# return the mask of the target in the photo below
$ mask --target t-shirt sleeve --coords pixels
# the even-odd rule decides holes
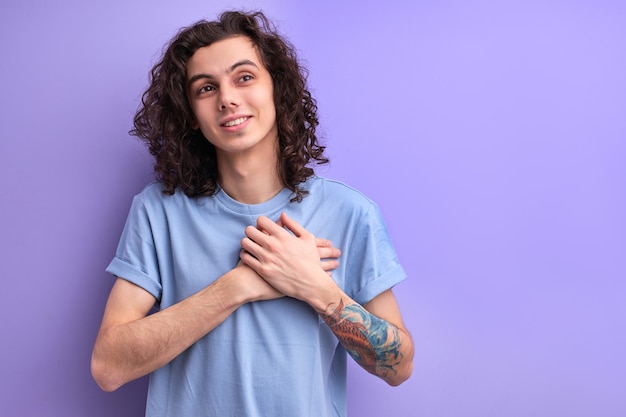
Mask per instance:
[[[393,287],[406,278],[406,273],[400,264],[389,234],[377,204],[371,203],[358,225],[349,249],[347,271],[348,294],[360,304],[365,304],[383,292]]]
[[[156,299],[160,301],[162,289],[157,256],[152,233],[149,216],[141,195],[137,195],[134,199],[114,257],[106,269],[106,271],[118,277],[131,282],[151,293]]]

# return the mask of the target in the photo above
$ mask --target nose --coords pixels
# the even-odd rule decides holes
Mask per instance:
[[[239,96],[236,89],[232,86],[222,86],[219,91],[219,95],[218,106],[220,111],[224,110],[230,107],[237,107],[240,102]]]

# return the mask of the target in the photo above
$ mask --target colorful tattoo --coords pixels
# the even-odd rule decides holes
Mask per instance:
[[[402,357],[400,350],[400,340],[399,331],[397,327],[373,315],[358,304],[345,306],[341,300],[339,305],[333,313],[322,317],[347,351],[364,369],[371,373],[384,377],[390,373],[397,374],[396,368]]]

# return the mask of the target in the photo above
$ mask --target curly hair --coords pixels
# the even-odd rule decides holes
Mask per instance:
[[[155,158],[154,171],[163,188],[164,194],[173,195],[178,187],[189,197],[210,196],[218,190],[220,177],[217,167],[215,148],[198,129],[193,128],[194,116],[189,103],[186,86],[187,62],[198,49],[227,38],[242,35],[250,39],[257,49],[262,61],[272,78],[278,137],[278,174],[283,185],[295,194],[291,201],[300,201],[308,193],[298,185],[314,174],[311,164],[324,164],[329,161],[324,155],[325,147],[320,145],[315,132],[318,124],[317,106],[307,87],[307,70],[299,63],[293,46],[277,32],[273,25],[262,12],[250,12],[229,11],[221,14],[217,21],[202,20],[180,31],[168,45],[161,59],[151,70],[149,87],[143,95],[141,104],[134,118],[134,128],[129,132],[146,142],[150,152]]]

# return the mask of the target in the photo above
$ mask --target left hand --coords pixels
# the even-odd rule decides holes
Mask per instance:
[[[258,217],[257,227],[249,226],[245,229],[246,237],[240,242],[244,251],[240,254],[242,262],[252,268],[271,285],[285,295],[308,302],[315,308],[325,302],[323,300],[331,294],[335,296],[337,287],[320,262],[320,257],[332,257],[339,256],[339,250],[325,243],[322,247],[318,247],[320,240],[283,212],[278,221],[274,222],[265,216]]]

